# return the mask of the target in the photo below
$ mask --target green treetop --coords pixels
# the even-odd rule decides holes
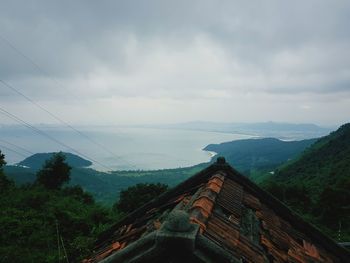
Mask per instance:
[[[58,152],[60,153],[55,154],[52,158],[46,161],[42,169],[37,172],[37,181],[38,183],[43,185],[48,189],[60,189],[62,185],[70,180],[70,172],[71,168],[65,161],[65,156],[62,152]]]
[[[128,213],[133,211],[140,207],[144,204],[153,199],[157,197],[168,189],[168,186],[160,183],[155,184],[151,183],[147,184],[148,183],[141,183],[130,187],[120,192],[120,200],[114,204],[114,207],[120,211]]]
[[[3,166],[5,166],[6,165],[5,156],[0,149],[0,191],[2,191],[8,188],[8,187],[11,183],[11,182],[5,175],[3,171]]]

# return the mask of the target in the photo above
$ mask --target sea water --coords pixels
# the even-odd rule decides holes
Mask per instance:
[[[93,163],[92,168],[103,171],[110,170],[147,170],[186,167],[200,163],[209,161],[213,153],[201,150],[209,144],[249,138],[249,135],[203,131],[171,129],[146,128],[134,127],[79,127],[79,131],[83,133],[85,137],[70,129],[54,126],[45,126],[36,126],[51,137],[61,142],[68,147],[59,144],[46,137],[36,133],[23,127],[14,126],[12,127],[4,126],[0,128],[0,149],[5,153],[7,162],[10,164],[16,163],[31,155],[31,153],[64,151],[77,154],[86,159],[90,159]],[[76,152],[71,149],[72,147]]]

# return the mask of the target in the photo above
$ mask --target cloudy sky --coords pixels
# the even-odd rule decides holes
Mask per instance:
[[[72,124],[130,124],[186,122],[195,120],[233,122],[279,121],[300,123],[309,122],[325,125],[337,125],[350,120],[350,0],[262,1],[205,0],[177,1],[88,1],[84,0],[64,1],[0,0],[0,79],[13,87],[64,120]],[[0,82],[0,107],[31,123],[57,123],[54,119],[5,86]],[[4,116],[0,115],[0,123],[12,123]]]

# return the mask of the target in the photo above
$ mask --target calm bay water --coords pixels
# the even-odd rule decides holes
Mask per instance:
[[[142,169],[146,170],[153,169],[173,168],[184,167],[193,165],[210,160],[211,153],[202,150],[207,144],[250,138],[248,135],[199,131],[167,129],[142,128],[98,127],[81,127],[78,129],[113,153],[113,155],[71,130],[57,127],[39,127],[51,136],[57,139],[89,157],[103,164],[104,166],[94,163],[92,167],[98,170],[115,170]],[[27,129],[18,127],[2,127],[0,130],[0,149],[5,153],[7,162],[12,164],[20,161],[31,154],[22,149],[16,147],[10,143],[20,146],[34,153],[41,152],[66,151],[78,154],[60,145]]]

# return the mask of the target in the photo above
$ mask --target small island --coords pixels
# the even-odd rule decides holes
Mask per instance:
[[[17,164],[19,166],[31,168],[35,170],[37,170],[41,168],[45,162],[45,161],[50,159],[56,153],[52,152],[50,153],[37,153],[25,159]],[[92,162],[72,153],[64,152],[62,153],[66,156],[66,161],[71,167],[82,168],[92,165]]]

